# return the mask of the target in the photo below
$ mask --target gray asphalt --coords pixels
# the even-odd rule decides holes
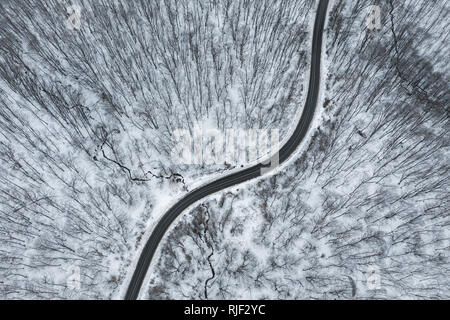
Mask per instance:
[[[125,298],[127,300],[135,300],[137,298],[151,261],[160,242],[165,233],[174,220],[187,208],[194,203],[205,197],[221,190],[261,176],[261,169],[267,165],[260,163],[254,166],[232,174],[220,178],[189,193],[166,212],[157,225],[146,244],[141,254],[127,291]],[[327,10],[329,0],[320,0],[315,19],[311,57],[310,79],[307,97],[302,115],[293,134],[290,138],[282,147],[279,151],[279,160],[280,164],[286,160],[296,149],[300,143],[305,137],[316,110],[320,84],[320,69],[323,33]]]

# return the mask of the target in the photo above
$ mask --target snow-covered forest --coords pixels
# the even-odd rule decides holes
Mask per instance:
[[[71,298],[100,299],[119,298],[131,265],[138,257],[144,235],[163,212],[161,202],[185,192],[196,178],[230,169],[224,164],[213,166],[180,166],[173,163],[170,154],[175,143],[172,134],[178,128],[191,130],[197,121],[221,130],[228,128],[280,128],[281,137],[286,136],[294,118],[302,109],[309,59],[310,29],[316,3],[311,0],[284,1],[176,0],[155,1],[133,0],[39,0],[3,0],[0,6],[0,299],[58,299]],[[75,269],[80,272],[80,288],[68,288],[67,281]],[[82,10],[74,18],[74,4]]]
[[[183,216],[166,237],[147,289],[147,298],[210,299],[268,298],[273,299],[376,299],[381,298],[450,299],[450,280],[449,248],[450,244],[449,127],[449,20],[450,7],[448,2],[416,0],[401,1],[335,0],[329,12],[326,55],[328,70],[320,123],[300,157],[289,163],[278,173],[253,184],[248,184],[211,197]],[[380,29],[371,31],[367,27],[367,7],[378,4],[381,14]]]

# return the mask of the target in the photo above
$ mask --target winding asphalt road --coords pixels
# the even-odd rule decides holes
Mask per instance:
[[[159,244],[165,233],[174,220],[187,208],[197,201],[205,197],[221,190],[261,176],[261,169],[267,166],[261,162],[251,167],[235,173],[228,175],[192,191],[167,211],[156,226],[145,246],[140,257],[128,288],[125,298],[127,300],[134,300],[138,298],[138,295],[152,259]],[[308,92],[304,109],[300,120],[293,134],[279,151],[279,163],[284,162],[295,150],[306,135],[315,112],[319,93],[320,81],[320,68],[323,32],[329,0],[320,0],[316,14],[313,35],[310,76]]]

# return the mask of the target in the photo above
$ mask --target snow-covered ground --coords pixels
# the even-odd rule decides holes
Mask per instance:
[[[171,298],[184,299],[299,299],[357,299],[380,298],[415,299],[450,298],[449,232],[449,179],[448,56],[448,4],[423,1],[387,2],[380,5],[381,19],[380,31],[366,29],[369,1],[336,1],[331,12],[327,35],[328,77],[321,121],[305,151],[282,171],[253,185],[249,184],[208,199],[179,219],[161,246],[161,255],[151,274],[147,297],[151,299]]]
[[[22,0],[0,3],[0,298],[17,299],[25,298],[54,299],[74,298],[97,299],[121,298],[130,272],[153,225],[173,201],[201,183],[247,164],[243,162],[230,167],[224,164],[209,166],[175,164],[170,156],[174,146],[173,132],[178,129],[193,130],[194,123],[204,123],[224,132],[228,129],[280,129],[281,140],[288,136],[295,118],[301,113],[309,60],[309,29],[315,6],[315,1],[236,1],[227,6],[228,1],[145,1],[137,3],[117,0],[100,3],[92,0],[68,1],[41,1]],[[81,9],[77,27],[77,8]]]

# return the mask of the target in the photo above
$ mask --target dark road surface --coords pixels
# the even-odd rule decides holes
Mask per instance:
[[[261,176],[261,168],[266,166],[260,163],[254,166],[220,178],[189,193],[165,213],[156,226],[145,246],[141,254],[127,291],[125,298],[127,300],[136,300],[140,290],[154,254],[163,236],[172,223],[184,210],[197,201],[205,197],[221,190],[244,182]],[[320,0],[316,14],[313,35],[311,58],[311,64],[309,85],[307,97],[302,115],[293,134],[279,151],[279,163],[284,162],[296,149],[306,135],[315,112],[319,93],[320,81],[320,69],[323,33],[327,10],[329,0]]]

